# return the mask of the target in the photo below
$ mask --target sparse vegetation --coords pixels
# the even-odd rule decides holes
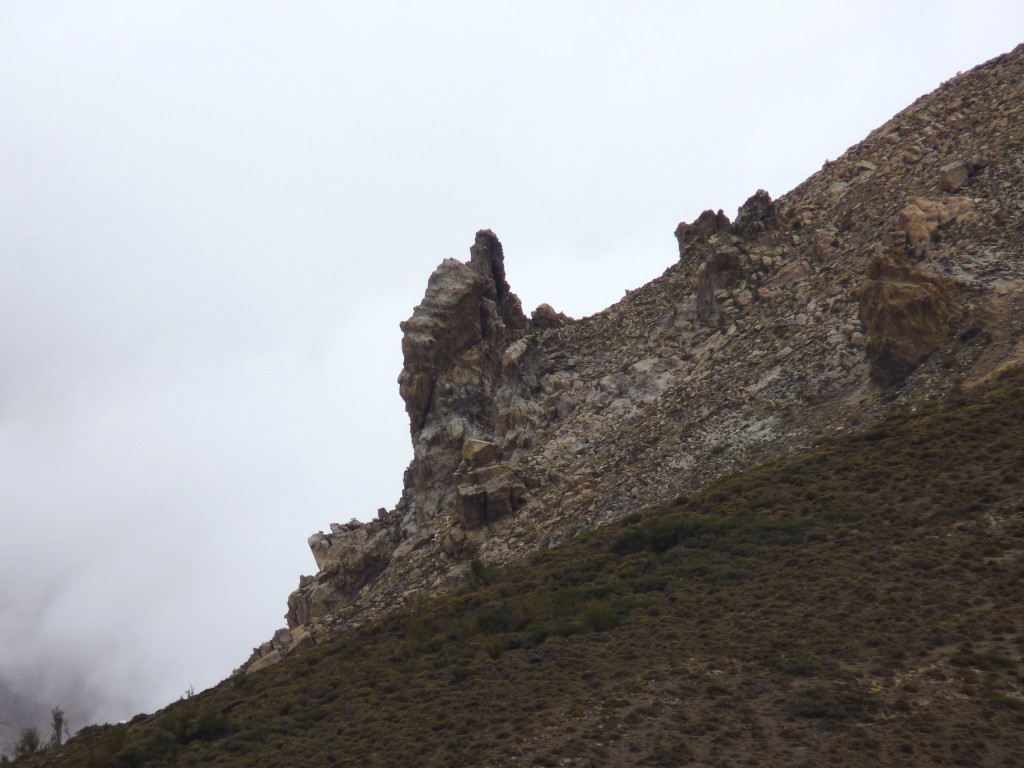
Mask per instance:
[[[34,725],[21,730],[18,741],[15,746],[15,754],[17,758],[32,756],[42,748],[42,741],[39,730]]]
[[[63,742],[65,736],[69,736],[69,730],[66,721],[66,716],[63,710],[59,707],[54,707],[51,711],[51,735],[49,744],[54,747],[60,747]]]

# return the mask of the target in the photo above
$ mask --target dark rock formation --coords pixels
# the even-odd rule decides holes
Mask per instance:
[[[709,209],[702,212],[692,224],[684,222],[679,223],[674,233],[678,243],[680,259],[682,258],[688,249],[694,245],[708,242],[711,237],[721,232],[727,232],[730,227],[730,221],[721,209],[715,212]]]
[[[736,220],[732,226],[732,232],[743,238],[753,238],[765,232],[775,230],[780,227],[780,219],[775,204],[768,193],[764,190],[759,190],[740,207]]]

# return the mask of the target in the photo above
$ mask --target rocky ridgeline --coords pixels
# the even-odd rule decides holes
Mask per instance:
[[[716,477],[869,423],[891,407],[939,397],[954,387],[969,387],[1024,356],[1024,47],[941,85],[779,200],[757,191],[731,221],[722,211],[707,211],[675,230],[680,258],[659,277],[598,314],[575,322],[543,304],[527,320],[507,281],[502,247],[491,231],[478,232],[467,263],[446,259],[430,277],[424,299],[403,327],[404,364],[398,383],[410,418],[414,454],[398,504],[370,523],[350,522],[309,538],[319,573],[304,578],[288,600],[287,627],[253,653],[242,669],[257,670],[341,630],[465,582],[472,560],[503,564],[637,509],[690,493]]]

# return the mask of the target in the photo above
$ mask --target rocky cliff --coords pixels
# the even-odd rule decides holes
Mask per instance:
[[[894,405],[922,401],[973,384],[1024,357],[1024,52],[1023,46],[948,82],[902,112],[777,201],[758,190],[731,220],[721,211],[707,211],[675,228],[679,256],[663,275],[596,315],[574,321],[543,304],[527,319],[507,280],[504,253],[494,232],[478,231],[467,262],[444,260],[429,279],[424,299],[402,326],[404,363],[398,384],[408,412],[414,453],[399,502],[370,523],[350,522],[309,538],[318,570],[288,598],[287,628],[256,650],[243,668],[258,670],[336,631],[463,582],[472,562],[503,563],[618,517],[642,498],[646,505],[690,493],[718,476],[876,419]]]

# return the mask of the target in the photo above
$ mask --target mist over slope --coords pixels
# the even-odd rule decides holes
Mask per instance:
[[[95,718],[117,720],[138,701],[171,702],[194,680],[168,668],[181,658],[212,680],[243,659],[250,644],[267,639],[254,655],[252,673],[424,599],[461,589],[470,580],[645,507],[666,504],[736,470],[871,424],[883,413],[982,385],[1021,358],[1020,64],[1017,52],[952,81],[916,103],[789,194],[773,201],[754,195],[739,216],[699,216],[677,228],[680,259],[664,275],[598,315],[575,323],[553,310],[488,312],[521,286],[518,248],[499,261],[490,256],[452,270],[469,289],[446,294],[468,304],[434,337],[446,349],[439,359],[411,350],[405,395],[416,456],[398,503],[375,524],[343,524],[352,514],[366,519],[384,499],[370,499],[361,506],[318,503],[347,483],[326,450],[310,461],[289,448],[320,434],[327,411],[302,415],[290,403],[360,399],[316,378],[325,341],[307,344],[308,328],[290,329],[282,354],[254,353],[167,381],[147,378],[170,358],[142,359],[147,374],[126,389],[92,377],[75,394],[101,406],[83,418],[60,411],[44,434],[4,422],[2,474],[10,508],[25,509],[32,540],[51,544],[44,558],[32,544],[4,557],[5,585],[28,585],[3,605],[9,683],[32,698],[42,724],[55,703],[74,713],[73,727]],[[275,635],[265,618],[236,652],[226,633],[190,630],[206,614],[243,626],[236,599],[256,593],[290,624]],[[179,510],[209,510],[234,529],[225,546],[176,524]],[[26,444],[48,453],[43,436],[72,435],[61,445],[72,474],[40,473]],[[293,575],[314,564],[301,541],[315,526],[327,529],[313,552],[317,569],[284,604]],[[5,410],[47,393],[24,379],[2,399]],[[289,558],[272,549],[286,539],[296,551],[284,582],[269,565]],[[103,558],[83,543],[96,536],[134,557]],[[183,406],[212,392],[231,407],[196,411]],[[233,441],[245,432],[280,437],[279,445]],[[126,471],[141,445],[153,474]],[[571,615],[567,627],[604,621],[598,605],[590,617]],[[366,428],[338,432],[376,436],[377,423],[366,407]],[[564,278],[582,284],[594,277],[592,263]],[[181,569],[183,551],[214,568]],[[277,312],[267,310],[254,327],[270,332]],[[345,371],[349,357],[334,348],[329,365]],[[106,359],[78,348],[70,363]],[[22,351],[24,334],[10,323],[9,334]],[[58,510],[75,511],[63,526],[52,516]],[[191,738],[189,714],[176,737]],[[274,467],[254,482],[252,466]],[[153,529],[136,536],[143,513]],[[151,659],[168,660],[156,677]],[[484,250],[501,249],[484,234]],[[486,326],[496,316],[507,332]],[[141,325],[125,335],[147,338]],[[241,550],[249,562],[229,560]]]

